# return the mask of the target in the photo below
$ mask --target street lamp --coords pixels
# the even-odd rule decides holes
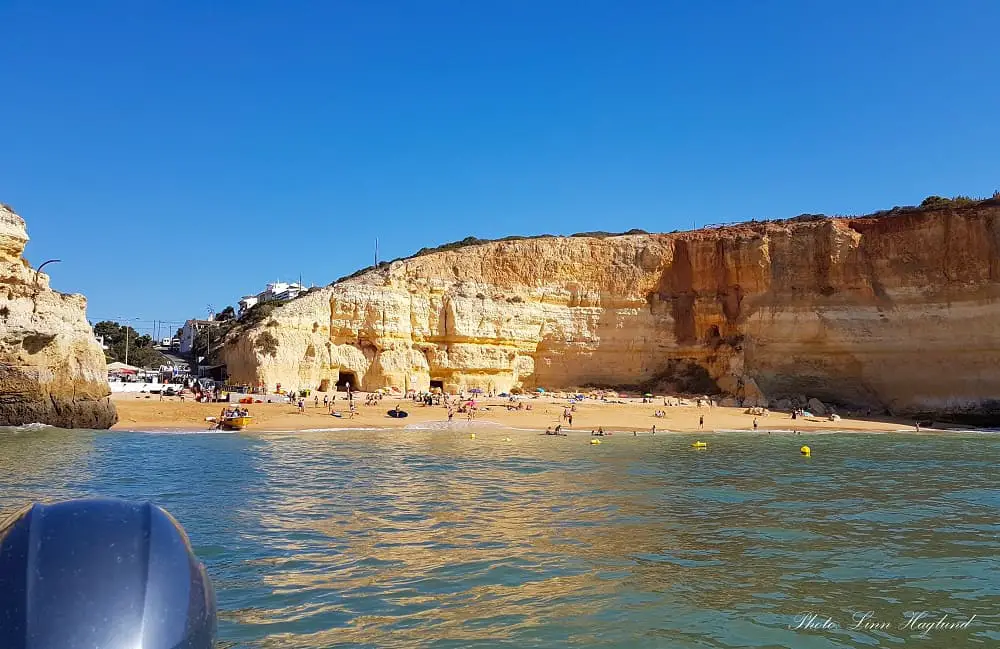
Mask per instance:
[[[51,263],[59,263],[62,261],[58,259],[51,259],[42,263],[36,270],[36,276],[35,281],[36,287],[39,280],[39,276],[42,269],[47,265]]]
[[[34,286],[34,292],[32,298],[33,304],[33,308],[32,312],[33,314],[37,312],[37,296],[39,291],[38,286],[41,271],[43,267],[51,263],[58,263],[62,261],[58,259],[51,259],[42,263],[36,270]]]

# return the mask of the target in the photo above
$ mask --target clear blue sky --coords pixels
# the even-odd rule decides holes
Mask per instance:
[[[51,268],[55,288],[87,294],[92,319],[120,316],[173,320],[204,315],[207,303],[219,308],[277,278],[323,284],[370,263],[376,235],[385,259],[463,237],[630,229],[668,231],[700,224],[811,212],[860,213],[919,201],[928,194],[987,195],[1000,188],[1000,58],[997,43],[1000,1],[887,1],[607,2],[523,0],[265,2],[0,0],[0,129],[0,200],[12,204],[29,222],[31,262],[59,256],[64,262]]]

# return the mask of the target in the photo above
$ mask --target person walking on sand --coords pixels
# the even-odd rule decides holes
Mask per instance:
[[[304,398],[300,398],[298,401],[298,411],[300,414],[304,414],[305,410],[305,403]]]
[[[568,425],[571,426],[572,426],[573,422],[573,417],[572,413],[570,413],[567,415]]]
[[[699,417],[699,430],[703,430],[704,428],[704,417],[703,415]]]
[[[758,421],[756,417],[755,417],[753,421],[753,428],[755,432],[758,430]]]
[[[655,423],[651,429],[651,434],[655,435],[656,429]]]
[[[314,395],[314,408],[318,408],[319,406],[319,397],[318,395]]]

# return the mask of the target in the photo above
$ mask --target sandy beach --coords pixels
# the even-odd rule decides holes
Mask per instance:
[[[504,399],[478,399],[479,409],[473,421],[529,430],[544,430],[562,423],[564,431],[587,432],[602,427],[606,431],[650,434],[654,425],[658,433],[699,431],[699,419],[704,416],[704,431],[752,430],[755,417],[760,431],[831,431],[884,432],[913,430],[913,422],[886,418],[860,419],[842,418],[838,422],[818,417],[791,419],[790,414],[773,412],[766,416],[747,415],[744,408],[681,406],[663,406],[661,399],[654,403],[642,403],[642,399],[629,399],[622,403],[609,403],[588,399],[577,403],[572,426],[559,419],[569,400],[546,397],[525,400],[533,406],[531,410],[507,410]],[[373,427],[389,428],[448,421],[445,406],[426,406],[401,398],[385,398],[378,405],[366,406],[363,394],[356,396],[357,415],[350,419],[344,393],[338,393],[335,409],[342,417],[331,416],[323,406],[321,393],[319,407],[315,406],[312,396],[307,400],[305,413],[299,413],[296,406],[283,403],[249,405],[254,420],[251,431],[281,431]],[[162,430],[207,430],[211,425],[205,418],[218,416],[225,404],[182,401],[177,397],[168,397],[161,401],[158,395],[115,394],[113,398],[120,418],[114,429],[143,431]],[[386,413],[397,405],[410,414],[404,419],[389,418]],[[456,412],[453,422],[469,422],[466,414]],[[657,418],[654,413],[659,410],[667,414]]]

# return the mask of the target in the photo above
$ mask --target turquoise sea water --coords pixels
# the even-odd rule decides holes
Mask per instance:
[[[690,435],[613,436],[592,447],[587,436],[552,437],[479,426],[474,429],[225,434],[186,434],[0,429],[0,514],[33,500],[95,495],[149,499],[167,508],[185,527],[217,586],[221,647],[791,647],[975,647],[1000,645],[1000,436],[991,434],[891,435],[825,435],[707,434],[708,450],[692,451]],[[963,630],[906,628],[907,616],[922,612],[921,622],[974,620]],[[868,625],[857,629],[854,616],[869,611]],[[801,457],[797,449],[805,442],[813,448],[812,458]]]

